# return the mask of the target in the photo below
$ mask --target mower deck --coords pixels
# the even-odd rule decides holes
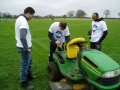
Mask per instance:
[[[49,83],[51,90],[91,90],[89,87],[89,85],[85,83],[69,83],[64,79],[62,79],[62,80],[58,82],[54,82],[50,81]]]

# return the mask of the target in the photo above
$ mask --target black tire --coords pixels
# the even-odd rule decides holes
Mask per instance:
[[[120,87],[116,89],[116,90],[120,90]]]
[[[48,77],[53,81],[59,81],[60,80],[62,76],[56,63],[57,62],[50,62],[47,67],[47,69]]]

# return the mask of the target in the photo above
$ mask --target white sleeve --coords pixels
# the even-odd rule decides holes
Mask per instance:
[[[65,36],[69,36],[70,34],[68,26],[66,28]]]
[[[49,32],[53,33],[54,29],[54,24],[52,24],[49,29]]]
[[[103,20],[101,24],[101,28],[104,32],[105,31],[107,30],[107,26],[105,22]]]
[[[92,29],[93,31],[93,20],[91,24]]]
[[[20,29],[23,28],[28,29],[28,25],[27,21],[23,20],[21,20],[20,25]]]

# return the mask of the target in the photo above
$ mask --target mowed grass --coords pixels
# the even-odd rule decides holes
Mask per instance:
[[[22,90],[20,87],[19,76],[20,60],[18,52],[16,47],[16,43],[14,31],[14,26],[15,22],[14,20],[12,21],[0,21],[0,90]],[[50,90],[49,85],[49,80],[47,76],[47,72],[46,69],[48,62],[49,47],[48,30],[51,24],[56,21],[64,21],[62,20],[30,20],[29,23],[31,31],[32,37],[33,49],[32,53],[33,61],[32,67],[33,75],[37,75],[37,79],[33,81],[30,81],[30,85],[31,84],[35,86],[35,90]],[[120,64],[120,20],[105,20],[107,24],[109,32],[107,37],[106,38],[103,42],[102,51],[107,54],[112,58],[118,63]],[[70,30],[71,35],[71,39],[78,37],[83,37],[88,41],[85,45],[89,44],[89,37],[87,34],[88,30],[91,30],[91,24],[92,20],[63,20],[67,22]],[[107,62],[106,65],[108,65]]]

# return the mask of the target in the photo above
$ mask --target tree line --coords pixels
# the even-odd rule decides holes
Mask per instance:
[[[73,17],[82,18],[88,15],[87,14],[85,11],[84,11],[80,9],[81,10],[77,10],[77,12],[73,11],[70,11],[67,13],[68,17]],[[107,18],[111,15],[110,9],[109,11],[108,9],[103,12],[103,13],[106,19]],[[120,17],[120,12],[118,12],[118,16]]]
[[[72,18],[85,18],[87,15],[87,13],[83,10],[80,9],[78,10],[75,12],[76,11],[72,11],[66,12],[68,13],[63,15],[57,16],[55,16],[51,14],[50,15],[42,16],[36,15],[33,17],[37,19],[42,18],[51,18],[53,20],[55,18],[65,18],[66,20],[67,17]],[[15,19],[20,15],[13,15],[7,12],[4,13],[0,12],[0,20],[3,19]],[[103,13],[106,19],[107,18],[110,16],[111,13],[110,10],[107,9],[107,11],[106,9]],[[120,17],[120,12],[118,12],[118,16]]]

